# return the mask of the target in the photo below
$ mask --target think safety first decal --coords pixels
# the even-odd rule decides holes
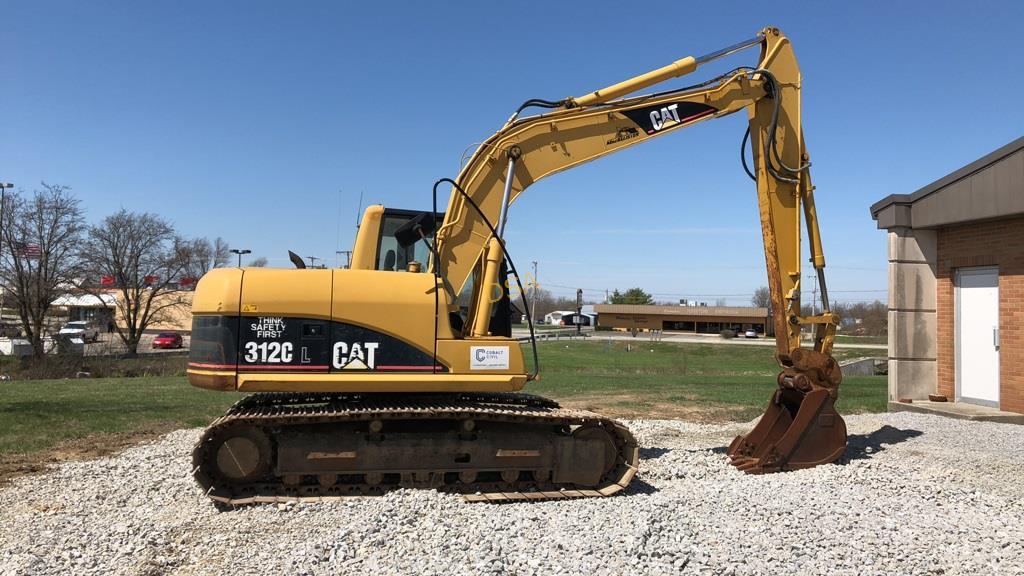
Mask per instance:
[[[447,367],[436,365],[432,356],[397,338],[363,327],[341,322],[312,318],[266,317],[261,316],[243,317],[240,324],[238,365],[248,371],[275,371],[332,372],[346,370],[412,372],[416,371],[445,372]]]

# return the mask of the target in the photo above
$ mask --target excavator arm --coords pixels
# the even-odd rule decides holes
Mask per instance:
[[[458,289],[473,275],[476,285],[464,334],[470,338],[486,338],[493,301],[492,286],[499,285],[499,265],[503,258],[502,239],[508,208],[528,186],[547,176],[700,122],[746,110],[748,115],[753,162],[751,176],[755,179],[776,340],[776,356],[783,369],[766,413],[751,433],[736,439],[729,451],[737,467],[754,473],[811,466],[836,459],[846,446],[845,425],[833,406],[841,379],[840,367],[830,355],[838,316],[830,311],[823,271],[825,267],[801,122],[801,75],[789,40],[776,28],[766,28],[755,38],[699,58],[687,57],[661,68],[582,96],[556,102],[529,100],[498,132],[481,144],[462,169],[436,237],[436,258],[432,264],[448,285]],[[734,52],[760,45],[760,59],[755,67],[741,68],[696,86],[637,96],[628,95],[690,72],[704,64]],[[806,224],[812,263],[819,276],[824,313],[806,317],[801,314],[801,216]],[[801,327],[814,326],[814,347],[801,347]],[[518,114],[527,106],[550,107],[550,112],[521,119]]]

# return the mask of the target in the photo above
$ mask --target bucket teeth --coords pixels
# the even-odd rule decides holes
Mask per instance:
[[[739,470],[748,474],[760,474],[771,473],[779,471],[779,468],[770,466],[765,466],[760,459],[747,457],[735,457],[730,463]]]

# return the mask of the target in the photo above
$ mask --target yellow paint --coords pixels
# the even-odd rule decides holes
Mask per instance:
[[[374,270],[376,266],[376,259],[380,225],[383,219],[384,207],[380,205],[372,205],[367,207],[364,213],[353,249],[351,265],[351,269]]]

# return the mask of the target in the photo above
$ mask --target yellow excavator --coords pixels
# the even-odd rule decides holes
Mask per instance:
[[[708,119],[746,110],[750,124],[740,149],[743,165],[756,186],[779,364],[782,369],[765,413],[750,433],[736,438],[727,451],[734,466],[751,474],[811,467],[838,459],[846,449],[846,425],[834,407],[842,374],[831,354],[837,320],[828,303],[821,245],[801,121],[801,77],[789,39],[776,28],[765,28],[754,38],[701,57],[688,57],[609,87],[562,100],[527,99],[501,129],[478,147],[455,179],[440,179],[434,186],[434,209],[428,213],[369,206],[362,218],[349,269],[309,269],[292,253],[295,269],[237,268],[212,270],[199,281],[194,297],[189,382],[201,388],[250,393],[207,428],[193,451],[194,477],[216,503],[227,505],[379,494],[400,487],[425,487],[465,494],[469,500],[528,500],[612,495],[630,484],[639,463],[638,444],[626,426],[595,413],[561,408],[555,401],[517,392],[539,375],[531,318],[532,370],[528,370],[522,346],[511,337],[510,278],[522,286],[503,239],[509,207],[524,190],[539,179]],[[636,93],[731,54],[754,47],[761,49],[757,66],[739,68],[700,84],[640,95]],[[825,311],[812,317],[801,314],[801,213],[804,220]],[[813,347],[801,346],[801,327],[813,327]],[[446,209],[438,213],[437,193],[451,190]],[[523,110],[539,106],[545,113],[522,117]],[[749,141],[753,164],[745,159]]]

